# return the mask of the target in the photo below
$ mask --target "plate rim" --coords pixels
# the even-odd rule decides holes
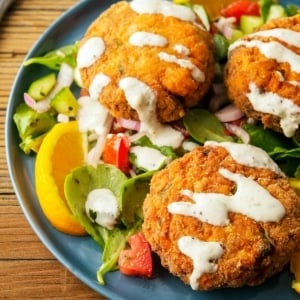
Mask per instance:
[[[28,211],[20,193],[15,174],[12,161],[13,160],[10,141],[11,136],[11,132],[17,130],[13,128],[12,120],[12,116],[16,105],[16,101],[13,100],[14,92],[25,69],[22,62],[15,76],[11,89],[7,104],[4,131],[5,153],[8,170],[11,183],[18,202],[27,221],[36,235],[53,256],[67,269],[76,277],[85,284],[97,293],[105,297],[116,299],[126,299],[105,286],[98,285],[96,289],[94,282],[92,282],[83,274],[76,272],[63,258],[63,257],[51,242],[49,237],[43,234],[43,228],[40,228],[38,223],[31,217],[32,213]],[[70,18],[72,14],[78,13],[81,9],[87,5],[95,5],[95,0],[82,0],[77,3],[68,9],[52,22],[48,28],[44,31],[30,48],[23,61],[31,57],[34,52],[36,52],[37,47],[44,42],[45,36],[47,36],[54,31],[58,25],[66,19]],[[110,5],[118,0],[104,0],[100,5],[104,9],[105,5]],[[215,299],[214,297],[208,299]],[[22,156],[24,154],[20,152]]]

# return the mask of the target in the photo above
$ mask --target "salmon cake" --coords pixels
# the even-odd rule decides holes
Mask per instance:
[[[128,94],[132,92],[139,98],[143,98],[144,109],[149,108],[149,98],[154,98],[155,104],[153,111],[156,115],[158,120],[163,123],[180,119],[188,108],[197,105],[207,92],[213,79],[214,73],[213,40],[211,36],[204,27],[198,17],[190,8],[167,1],[161,0],[150,1],[146,0],[134,0],[130,2],[121,1],[113,5],[103,13],[91,24],[82,40],[80,41],[77,61],[81,76],[83,88],[87,89],[92,97],[97,98],[111,113],[115,117],[136,120],[140,120],[141,118],[138,108],[128,101]],[[138,92],[144,87],[143,95]]]
[[[300,240],[300,199],[278,167],[264,151],[254,146],[229,142],[218,143],[208,142],[203,146],[199,147],[180,158],[171,162],[169,166],[155,174],[151,180],[150,191],[144,202],[143,209],[144,217],[143,232],[153,251],[158,254],[164,267],[195,290],[209,290],[228,287],[234,288],[247,285],[252,286],[261,284],[268,278],[280,272],[289,261]]]
[[[244,112],[247,116],[255,119],[261,121],[264,127],[273,129],[278,132],[282,132],[286,137],[292,137],[299,134],[300,114],[300,15],[295,16],[271,20],[260,28],[257,32],[252,33],[233,43],[229,49],[228,61],[225,74],[225,81],[228,91],[228,95],[234,104]]]

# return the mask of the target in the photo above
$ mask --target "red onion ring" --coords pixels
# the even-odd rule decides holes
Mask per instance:
[[[234,105],[232,104],[230,104],[228,105],[216,112],[215,111],[215,116],[222,122],[229,122],[237,120],[244,116],[244,113]]]

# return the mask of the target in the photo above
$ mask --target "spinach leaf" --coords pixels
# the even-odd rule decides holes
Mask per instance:
[[[229,141],[233,141],[233,138],[230,136],[225,134],[225,129],[222,123],[211,113],[206,110],[202,109],[189,109],[183,118],[183,122],[186,129],[192,137],[196,141],[203,144],[204,142],[208,140],[220,142]]]
[[[131,235],[140,230],[140,223],[134,227],[130,229],[126,230],[116,229],[110,232],[107,239],[102,256],[102,264],[97,272],[97,279],[100,284],[104,285],[104,280],[103,276],[108,272],[113,271],[117,269],[118,261],[119,256],[121,251],[125,248],[127,240]]]
[[[122,188],[121,197],[122,201],[121,208],[121,219],[125,226],[129,227],[136,223],[137,220],[143,220],[143,215],[142,208],[144,200],[146,196],[149,191],[149,184],[151,179],[154,172],[147,172],[129,179],[125,181]]]
[[[272,151],[277,147],[283,148],[287,148],[290,147],[290,141],[282,135],[279,134],[269,129],[265,129],[261,126],[257,125],[245,124],[242,125],[243,129],[249,134],[250,138],[250,144],[261,148],[267,152],[271,152]]]
[[[113,166],[105,164],[101,164],[95,168],[89,165],[79,167],[73,170],[65,179],[64,191],[67,202],[74,216],[92,237],[103,249],[109,236],[109,231],[106,229],[91,221],[88,217],[85,210],[85,203],[88,195],[93,189],[100,188],[106,188],[111,190],[115,194],[118,199],[120,198],[121,188],[123,184],[128,178],[117,168]]]
[[[158,146],[152,143],[148,136],[144,135],[132,144],[151,148],[158,150],[164,155],[173,159],[177,158],[177,156],[173,148],[169,146]]]
[[[69,45],[67,45],[49,52],[47,53],[43,56],[30,58],[24,62],[24,66],[28,66],[32,64],[38,64],[43,65],[47,67],[52,70],[59,70],[62,63],[64,62],[68,64],[73,67],[77,66],[76,65],[76,63],[77,43]]]

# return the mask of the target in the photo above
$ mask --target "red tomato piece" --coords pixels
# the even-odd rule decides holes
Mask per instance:
[[[241,16],[244,15],[259,16],[260,14],[260,9],[259,4],[250,0],[238,0],[234,2],[228,5],[228,6],[221,10],[221,15],[225,17],[234,17],[236,18],[236,22],[239,23],[240,21]]]
[[[131,276],[140,276],[149,278],[152,277],[153,265],[150,247],[144,236],[142,232],[133,235],[127,240],[131,248],[129,249],[122,250],[120,254],[118,264],[119,262],[119,268],[120,272],[126,275]]]
[[[111,134],[107,139],[103,152],[102,156],[102,160],[106,163],[114,165],[117,167],[126,174],[129,172],[129,168],[130,164],[129,159],[129,142],[125,136],[121,134]]]

